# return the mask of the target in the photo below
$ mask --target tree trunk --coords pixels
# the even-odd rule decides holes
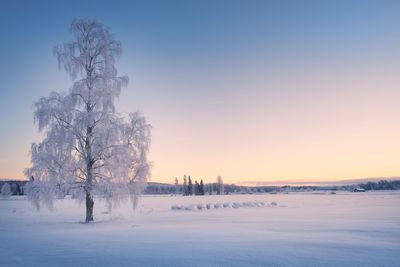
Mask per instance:
[[[93,217],[93,210],[94,204],[93,197],[89,191],[87,191],[86,194],[86,221],[84,222],[88,223],[94,220]]]

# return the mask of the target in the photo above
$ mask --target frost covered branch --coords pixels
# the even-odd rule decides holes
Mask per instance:
[[[86,222],[93,221],[93,195],[105,196],[110,207],[118,204],[121,200],[130,198],[134,207],[137,205],[137,196],[141,193],[150,174],[150,164],[147,158],[150,142],[150,133],[151,127],[139,113],[130,113],[127,119],[116,113],[114,102],[119,97],[121,88],[127,85],[128,77],[118,77],[115,63],[121,52],[121,43],[114,38],[105,27],[93,20],[74,20],[70,30],[75,39],[71,42],[55,47],[54,52],[58,59],[59,67],[69,74],[73,82],[72,87],[66,92],[59,93],[53,92],[47,97],[40,98],[35,104],[34,118],[39,130],[46,132],[46,137],[39,143],[32,144],[31,153],[31,167],[25,170],[26,177],[33,178],[27,186],[28,197],[38,209],[42,205],[52,208],[54,199],[70,194],[80,200],[86,199]]]

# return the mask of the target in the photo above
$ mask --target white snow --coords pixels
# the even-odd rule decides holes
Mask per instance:
[[[95,223],[84,224],[85,209],[72,199],[56,200],[53,212],[43,209],[37,213],[28,201],[22,198],[0,199],[0,266],[257,266],[261,265],[294,266],[400,266],[400,191],[358,193],[344,192],[320,194],[304,193],[214,196],[143,196],[137,209],[133,211],[131,205],[122,206],[109,213],[106,202],[95,198]]]

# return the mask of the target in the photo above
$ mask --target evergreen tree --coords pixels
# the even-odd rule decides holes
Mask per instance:
[[[193,189],[191,177],[189,175],[188,186],[188,195],[193,195]]]
[[[221,176],[218,176],[217,179],[217,194],[220,195],[222,194],[223,196],[224,192],[224,186],[223,181]]]
[[[200,183],[200,195],[204,195],[205,194],[204,191],[204,187],[203,180],[201,180]]]
[[[198,182],[196,180],[195,182],[195,195],[200,195],[200,186]]]
[[[175,179],[175,195],[178,194],[179,190],[179,184],[177,176]]]
[[[183,186],[183,195],[186,196],[188,195],[187,179],[186,175],[184,175],[183,180],[184,181]]]

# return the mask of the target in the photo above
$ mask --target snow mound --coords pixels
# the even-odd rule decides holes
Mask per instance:
[[[209,203],[205,204],[201,203],[197,204],[193,204],[184,206],[178,205],[173,205],[171,206],[171,210],[187,210],[185,211],[191,210],[191,211],[195,210],[202,211],[204,210],[233,208],[237,209],[240,208],[248,208],[269,207],[273,207],[278,205],[276,202],[266,203],[258,201],[248,201],[244,202],[236,202],[232,203],[228,202],[220,203]]]
[[[185,206],[184,205],[183,210],[194,210],[195,209],[195,205],[187,205],[189,206]]]
[[[232,208],[237,208],[241,207],[241,204],[239,203],[233,203],[232,206]]]
[[[219,203],[215,203],[217,204],[214,204],[214,208],[217,209],[222,207],[223,206]]]
[[[198,204],[197,207],[198,210],[204,210],[205,209],[205,205],[203,204]]]
[[[172,205],[171,208],[171,210],[181,210],[184,208],[182,206],[178,205]]]

